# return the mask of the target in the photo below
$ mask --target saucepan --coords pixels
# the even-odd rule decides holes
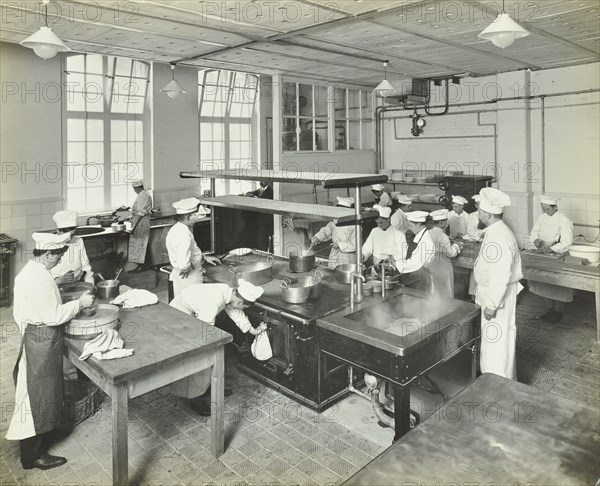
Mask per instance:
[[[292,279],[285,278],[279,283],[282,288],[282,297],[284,302],[294,304],[304,303],[311,300],[315,300],[319,298],[321,294],[321,281],[323,277],[323,273],[317,270],[310,276],[296,277]]]
[[[119,294],[119,283],[118,277],[120,274],[122,269],[119,269],[114,279],[108,280],[103,280],[97,284],[97,290],[96,294],[98,298],[108,300],[117,297]]]
[[[229,270],[233,275],[235,280],[234,285],[240,278],[255,285],[262,285],[269,282],[273,279],[272,274],[272,268],[274,261],[273,256],[268,255],[265,261],[261,261],[249,263],[245,263],[235,267],[231,265],[229,266]]]
[[[302,253],[302,255],[298,255],[298,252],[294,251],[290,251],[289,256],[289,268],[291,272],[295,273],[299,273],[308,272],[312,270],[315,264],[315,253],[309,249],[308,251]]]
[[[349,284],[351,283],[351,275],[357,271],[358,267],[356,264],[340,264],[335,267],[335,272],[336,280],[342,283]],[[365,265],[360,265],[360,271],[364,276],[366,269]]]

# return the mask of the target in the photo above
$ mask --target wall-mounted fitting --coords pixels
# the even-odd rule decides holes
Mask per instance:
[[[412,122],[411,134],[416,137],[423,133],[423,128],[425,127],[426,123],[425,119],[420,116],[417,112],[416,109],[412,115],[411,114]]]

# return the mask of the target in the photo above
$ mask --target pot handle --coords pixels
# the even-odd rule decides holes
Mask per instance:
[[[315,270],[313,274],[314,278],[318,279],[320,282],[324,276],[324,275],[319,269]]]
[[[289,279],[283,278],[280,282],[280,287],[284,289],[287,289],[292,281],[287,280]]]
[[[268,255],[267,258],[267,263],[272,266],[275,260],[273,256],[272,255]]]

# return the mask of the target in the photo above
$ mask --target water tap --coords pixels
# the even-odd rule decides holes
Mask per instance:
[[[366,281],[365,276],[360,273],[352,272],[350,280],[351,287],[350,306],[350,310],[353,311],[354,309],[355,302],[361,302],[363,297],[361,292],[360,296],[355,294],[356,279],[361,279],[363,283]]]

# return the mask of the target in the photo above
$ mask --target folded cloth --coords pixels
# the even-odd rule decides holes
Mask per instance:
[[[97,352],[93,354],[93,358],[94,357],[100,360],[104,360],[121,358],[133,355],[134,351],[133,349],[122,349],[115,349],[102,353]]]
[[[261,331],[255,338],[251,346],[251,352],[254,357],[259,360],[264,361],[270,359],[273,355],[272,350],[268,336],[267,331]]]
[[[90,341],[86,342],[84,346],[83,351],[79,359],[84,360],[93,355],[99,359],[111,359],[126,356],[121,353],[112,353],[116,356],[106,354],[112,350],[127,351],[131,351],[129,355],[133,354],[133,350],[123,350],[124,342],[120,337],[117,331],[113,329],[105,329],[100,334]]]
[[[118,305],[122,304],[125,309],[145,306],[154,304],[158,302],[158,297],[153,293],[143,289],[132,289],[125,292],[109,302],[112,304]]]

